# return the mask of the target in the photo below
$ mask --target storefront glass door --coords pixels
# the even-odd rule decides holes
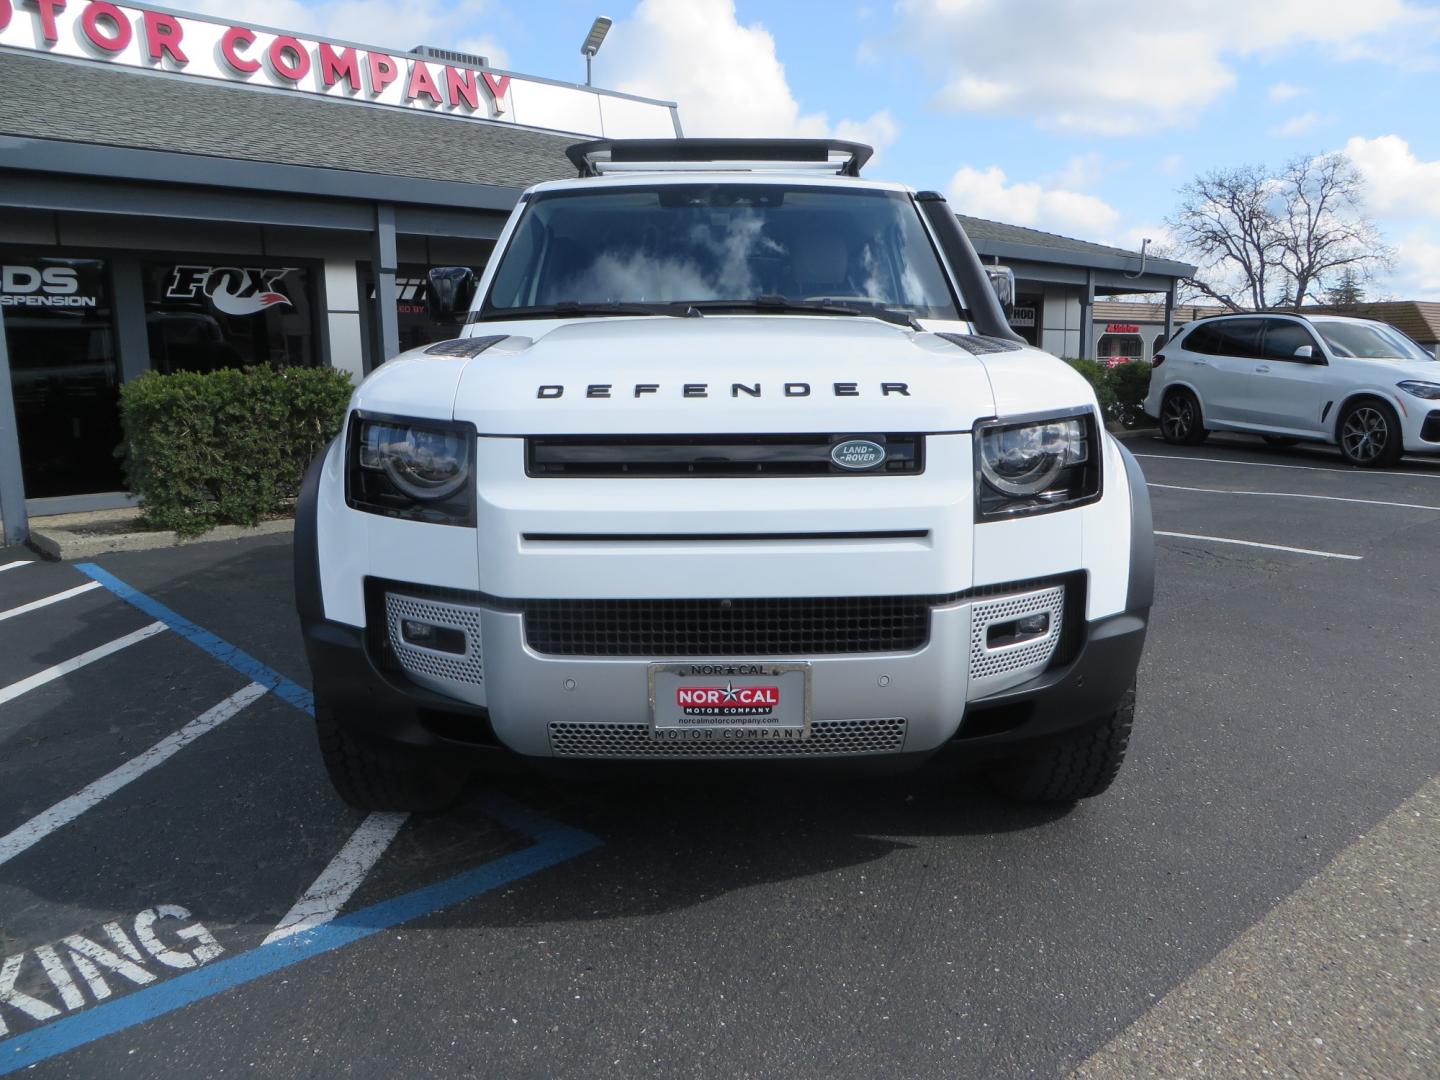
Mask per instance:
[[[121,464],[115,453],[122,439],[118,408],[119,372],[106,262],[98,259],[6,255],[0,258],[0,306],[3,310],[26,498],[41,498],[123,490]]]

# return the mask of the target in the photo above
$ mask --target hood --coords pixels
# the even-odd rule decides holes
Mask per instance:
[[[639,434],[781,432],[798,433],[968,430],[976,419],[995,415],[995,401],[983,362],[936,336],[865,318],[764,315],[687,318],[598,319],[564,324],[497,324],[493,330],[511,330],[512,336],[467,363],[458,377],[453,417],[473,423],[481,433],[538,435],[607,432]]]

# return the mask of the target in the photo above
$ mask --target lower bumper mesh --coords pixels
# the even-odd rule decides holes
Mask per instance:
[[[552,751],[559,758],[659,758],[686,759],[835,757],[877,755],[901,752],[905,741],[907,722],[903,718],[813,721],[810,738],[802,742],[774,743],[697,742],[673,743],[652,741],[650,725],[642,723],[614,724],[551,722],[548,730]]]

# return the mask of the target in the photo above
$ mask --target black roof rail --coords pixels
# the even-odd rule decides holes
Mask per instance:
[[[854,142],[832,139],[677,138],[663,139],[598,140],[575,144],[567,148],[567,156],[577,169],[580,177],[599,176],[605,164],[670,163],[758,163],[762,162],[820,164],[828,163],[837,155],[843,160],[835,161],[836,174],[858,178],[861,169],[874,153],[871,146]]]
[[[1243,317],[1272,316],[1276,315],[1294,317],[1309,322],[1309,316],[1302,311],[1283,308],[1276,309],[1264,308],[1264,309],[1229,311],[1208,314],[1192,320],[1187,325],[1213,319]],[[1181,308],[1186,305],[1176,305]]]

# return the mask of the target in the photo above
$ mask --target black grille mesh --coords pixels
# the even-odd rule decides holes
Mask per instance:
[[[924,596],[883,596],[846,598],[526,601],[525,628],[528,645],[537,652],[555,655],[673,657],[680,656],[770,656],[913,651],[928,642],[931,606],[937,598]]]

